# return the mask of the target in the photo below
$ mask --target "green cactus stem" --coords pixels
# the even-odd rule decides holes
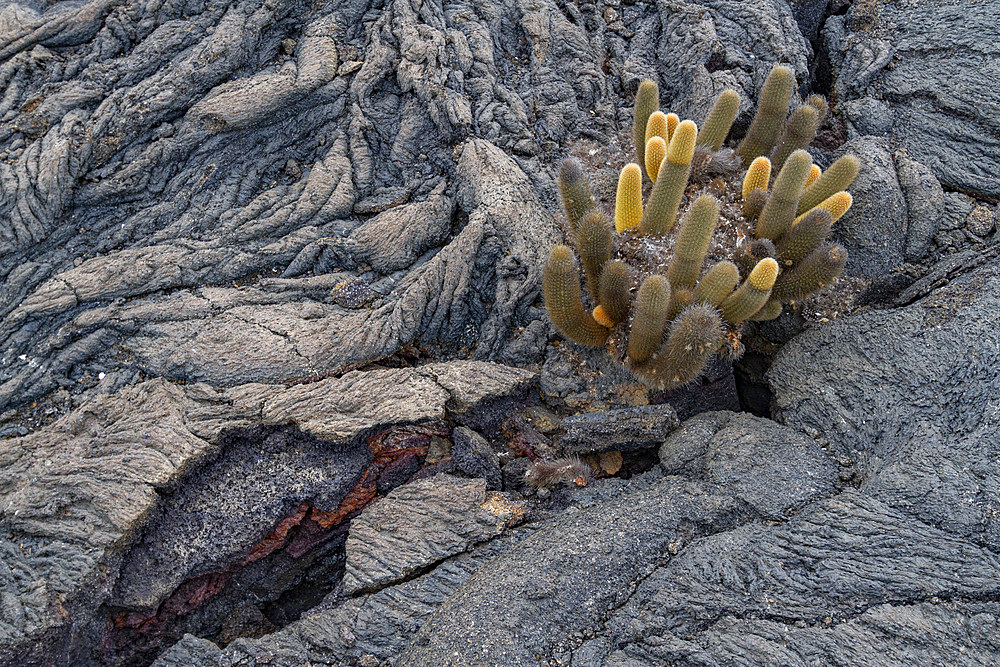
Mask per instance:
[[[704,121],[697,138],[697,144],[710,147],[713,151],[718,151],[722,146],[728,134],[738,112],[740,100],[738,94],[733,89],[726,89],[719,96]]]
[[[793,71],[786,66],[777,66],[770,72],[762,88],[756,114],[745,137],[735,152],[742,158],[746,168],[756,157],[769,154],[780,136],[788,109],[795,82]]]
[[[766,321],[776,319],[782,312],[782,303],[772,298],[754,315],[747,319],[754,321]]]
[[[804,150],[796,150],[789,157],[784,166],[777,176],[771,193],[756,222],[755,237],[760,238],[779,239],[791,225],[808,176],[812,162],[809,154]]]
[[[577,250],[580,257],[589,291],[595,302],[598,301],[601,272],[604,265],[610,260],[611,240],[610,222],[605,214],[595,209],[590,211],[581,219],[577,235]]]
[[[824,209],[814,208],[804,215],[802,219],[795,223],[779,242],[776,247],[779,264],[788,268],[810,254],[825,241],[832,227],[834,221],[832,215]]]
[[[713,266],[699,281],[693,292],[693,303],[706,303],[717,308],[727,296],[732,293],[739,281],[739,271],[734,263],[727,261],[722,261]]]
[[[751,223],[756,222],[768,200],[768,194],[765,190],[759,189],[755,189],[750,192],[743,201],[743,210],[746,220]]]
[[[674,248],[674,255],[670,262],[667,273],[667,278],[674,287],[693,288],[700,274],[704,259],[711,243],[712,237],[718,221],[719,205],[715,197],[704,193],[696,199],[682,220]]]
[[[657,389],[671,389],[694,380],[703,372],[711,355],[718,349],[724,338],[719,313],[716,309],[704,304],[697,304],[686,307],[673,322],[668,340],[658,352],[643,364],[636,364],[633,368],[643,381]]]
[[[566,158],[561,163],[557,181],[566,216],[570,224],[571,229],[575,231],[580,220],[586,212],[595,206],[595,201],[590,186],[579,161],[574,158]]]
[[[776,256],[776,248],[774,243],[770,239],[746,239],[738,246],[733,258],[733,260],[737,266],[741,275],[748,275],[756,266],[763,259]]]
[[[693,121],[685,120],[680,123],[675,131],[668,147],[666,157],[662,162],[641,221],[640,230],[645,236],[658,236],[670,233],[676,220],[677,211],[689,178],[697,131],[697,127]]]
[[[634,137],[636,156],[636,162],[642,169],[645,162],[646,127],[649,117],[659,109],[659,98],[657,84],[650,80],[643,80],[639,84],[635,99],[633,122],[634,126]]]
[[[806,100],[806,104],[816,109],[818,113],[818,120],[817,127],[821,126],[825,120],[829,110],[829,106],[825,97],[817,94],[812,94]]]
[[[642,362],[649,358],[662,344],[671,298],[671,286],[667,279],[658,274],[647,277],[640,287],[635,304],[635,313],[628,339],[628,355],[634,362]]]
[[[819,125],[819,113],[815,107],[807,104],[796,108],[787,120],[781,137],[772,157],[773,168],[780,171],[786,160],[793,151],[806,149],[814,138]]]
[[[860,166],[859,159],[852,155],[845,155],[837,160],[810,185],[806,189],[799,201],[796,214],[800,215],[811,209],[836,193],[847,189],[857,176]]]
[[[569,339],[582,345],[591,346],[602,346],[608,338],[609,330],[596,322],[591,314],[584,309],[578,273],[575,264],[572,250],[566,245],[557,245],[552,249],[543,274],[543,290],[545,305],[551,319],[559,331]]]
[[[801,299],[833,283],[843,271],[847,258],[847,251],[840,245],[829,243],[818,248],[787,272],[781,275],[776,282],[772,291],[772,297],[783,303]]]
[[[772,258],[765,258],[759,262],[741,286],[731,295],[724,300],[720,306],[723,319],[733,324],[739,324],[758,312],[767,302],[771,296],[772,288],[778,275],[778,263]]]
[[[608,320],[616,324],[627,319],[631,305],[631,298],[629,289],[630,279],[630,269],[626,263],[616,260],[606,264],[602,272],[599,299],[600,307]]]

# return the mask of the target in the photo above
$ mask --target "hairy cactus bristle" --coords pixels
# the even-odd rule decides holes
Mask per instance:
[[[693,290],[686,288],[672,288],[672,296],[670,309],[668,313],[668,321],[672,321],[687,307],[693,303]]]
[[[721,320],[717,310],[705,304],[697,304],[686,307],[673,322],[667,341],[660,350],[646,362],[635,366],[634,371],[644,383],[659,389],[671,389],[695,379],[703,372],[711,355],[718,349],[723,339]]]
[[[777,245],[777,259],[782,266],[789,267],[811,253],[825,241],[833,224],[833,219],[829,211],[818,208],[814,208],[793,224]]]
[[[842,246],[835,244],[824,244],[801,261],[777,280],[772,291],[772,297],[783,303],[803,298],[827,286],[836,280],[843,271],[847,258],[847,252]]]
[[[756,222],[755,235],[759,238],[769,238],[775,241],[786,232],[795,217],[796,208],[802,195],[812,162],[809,154],[804,150],[793,151],[775,179],[774,186],[763,209]]]
[[[604,313],[613,323],[623,322],[628,316],[631,305],[631,298],[629,289],[630,281],[630,269],[626,263],[616,260],[605,265],[602,272],[599,301]]]
[[[752,321],[766,321],[776,319],[782,312],[782,303],[772,298],[755,314],[748,319]]]
[[[787,119],[784,130],[772,157],[772,162],[775,169],[780,171],[787,158],[793,151],[807,148],[814,138],[819,125],[819,113],[815,108],[807,104],[796,108]]]
[[[733,257],[741,275],[748,275],[759,262],[768,257],[776,257],[776,248],[774,243],[770,239],[761,239],[745,240],[738,247]]]
[[[566,245],[557,245],[552,249],[543,274],[543,293],[546,308],[552,321],[560,332],[572,341],[589,346],[599,346],[604,344],[610,331],[596,322],[590,313],[585,310],[583,305],[578,272],[576,268],[572,250]]]
[[[816,109],[819,115],[818,118],[818,126],[822,125],[826,118],[829,108],[828,102],[824,96],[816,94],[812,94],[806,99],[806,103]]]
[[[580,163],[577,159],[571,157],[563,160],[560,166],[558,178],[558,186],[567,219],[571,228],[575,231],[580,220],[586,212],[595,206],[595,201],[588,181]]]
[[[795,76],[790,68],[783,66],[777,66],[771,70],[762,88],[756,114],[745,137],[736,151],[743,158],[744,166],[748,166],[755,157],[769,154],[779,138],[785,119],[795,82]]]
[[[609,317],[604,309],[600,304],[593,309],[592,314],[596,322],[602,326],[609,328],[613,327],[617,323]]]
[[[812,211],[817,210],[824,210],[830,213],[834,223],[849,210],[853,202],[853,197],[847,192],[841,191],[829,197],[821,202],[816,206],[805,213],[797,217],[793,224],[796,224]]]
[[[767,202],[769,196],[766,190],[760,189],[755,189],[750,192],[744,200],[743,205],[744,216],[749,223],[755,223],[760,214]]]
[[[680,122],[679,116],[674,113],[666,113],[667,129],[667,143],[669,144],[673,137],[674,133]]]
[[[847,189],[857,176],[860,166],[859,159],[852,155],[845,155],[838,159],[811,184],[806,189],[799,202],[796,214],[799,215],[816,206],[834,194]]]
[[[753,315],[766,304],[771,295],[772,288],[778,275],[779,268],[775,259],[769,257],[760,261],[740,287],[732,294],[724,300],[720,306],[722,317],[733,324],[739,324]]]
[[[638,228],[642,219],[642,173],[638,164],[629,163],[621,171],[618,184],[615,211],[615,230],[619,233]]]
[[[652,181],[656,180],[662,160],[666,157],[667,144],[661,136],[655,135],[648,140],[645,151],[646,171],[649,177]]]
[[[682,220],[674,248],[674,255],[670,262],[667,273],[667,278],[674,287],[693,288],[700,274],[704,258],[711,243],[713,233],[717,224],[719,208],[718,202],[712,195],[704,194],[696,199]]]
[[[646,131],[648,119],[659,107],[659,98],[657,84],[650,80],[643,80],[639,84],[635,99],[633,122],[634,122],[634,137],[637,165],[644,165],[644,153],[646,141]]]
[[[589,291],[595,302],[598,300],[601,272],[604,265],[610,259],[611,241],[610,223],[606,215],[601,211],[594,209],[586,213],[580,222],[577,237],[577,251],[580,257]]]
[[[727,261],[722,261],[713,266],[698,282],[693,291],[693,303],[706,303],[716,307],[730,294],[739,282],[739,271],[734,263]]]
[[[635,313],[628,338],[628,356],[636,362],[642,362],[649,358],[662,344],[671,298],[671,286],[667,279],[659,275],[653,275],[646,278],[640,287],[635,303]]]
[[[754,159],[751,163],[744,177],[742,188],[742,197],[745,201],[750,193],[758,189],[767,191],[769,185],[771,170],[771,162],[767,157],[761,156]]]
[[[733,89],[726,89],[719,95],[704,121],[697,139],[697,144],[707,146],[716,151],[721,148],[729,132],[738,111],[740,102],[738,94]]]
[[[697,132],[697,127],[693,121],[685,120],[678,125],[667,149],[666,157],[661,163],[657,179],[650,194],[646,210],[643,216],[640,228],[643,234],[649,236],[662,235],[671,231],[675,222],[678,208],[689,177]]]
[[[551,461],[539,460],[534,462],[525,472],[524,476],[525,482],[537,488],[542,488],[546,489],[562,485],[574,484],[580,487],[586,486],[592,478],[591,468],[577,456],[571,456],[566,458]]]
[[[821,170],[817,164],[813,164],[810,169],[809,175],[806,181],[806,186],[807,188],[815,182],[821,174]]]
[[[668,142],[667,117],[662,111],[657,110],[648,117],[646,128],[645,141],[647,145],[653,137],[661,137],[664,141],[665,146]]]

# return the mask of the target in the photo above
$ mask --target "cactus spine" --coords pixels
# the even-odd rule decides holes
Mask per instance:
[[[819,113],[814,107],[807,104],[799,107],[792,112],[787,121],[781,138],[775,150],[772,161],[775,169],[780,170],[788,157],[793,151],[807,148],[815,136],[819,123]]]
[[[558,186],[567,219],[570,223],[571,229],[576,230],[578,223],[586,212],[595,206],[595,202],[590,186],[579,161],[574,158],[567,158],[561,163],[558,178]]]
[[[713,266],[701,279],[693,291],[693,303],[706,303],[716,308],[733,290],[739,282],[739,273],[736,265],[728,261],[722,261]]]
[[[799,215],[816,206],[837,192],[846,190],[856,177],[860,168],[860,161],[854,155],[845,155],[837,160],[806,189],[799,202],[796,214]]]
[[[754,159],[745,174],[742,186],[742,197],[745,201],[752,191],[759,189],[766,192],[769,184],[771,171],[771,161],[766,157],[761,156]]]
[[[640,228],[643,234],[649,236],[663,235],[671,231],[675,222],[678,208],[689,176],[697,132],[697,128],[693,121],[685,120],[678,125],[668,147],[666,156],[660,166],[660,170],[650,195],[645,214],[642,219]]]
[[[662,162],[666,155],[667,145],[661,136],[655,135],[649,139],[645,150],[646,170],[651,180],[655,182]]]
[[[789,67],[779,66],[772,69],[762,88],[757,111],[746,136],[735,152],[743,158],[745,168],[755,157],[769,154],[777,141],[781,132],[793,90],[795,79],[793,72]]]
[[[666,113],[667,127],[667,140],[668,146],[673,137],[673,135],[680,122],[679,116],[674,113]]]
[[[718,221],[718,201],[710,195],[704,194],[696,199],[682,221],[674,249],[674,255],[668,267],[667,278],[672,286],[679,287],[693,288],[701,272],[702,265]]]
[[[583,266],[587,284],[594,302],[598,300],[601,271],[604,265],[610,259],[611,241],[610,223],[604,213],[595,209],[588,212],[581,220],[577,234],[577,249]]]
[[[846,263],[847,253],[844,248],[836,244],[825,244],[814,251],[777,280],[771,295],[781,303],[800,299],[830,284],[840,276]]]
[[[599,346],[604,344],[609,334],[608,329],[597,323],[589,312],[584,309],[578,274],[574,262],[572,250],[566,245],[556,245],[551,252],[543,276],[543,293],[546,308],[552,321],[560,332],[571,340],[586,346]]]
[[[602,314],[614,323],[622,322],[628,317],[631,301],[629,289],[630,278],[628,265],[618,260],[607,263],[602,271],[599,298],[599,303],[602,310]]]
[[[821,174],[821,170],[818,165],[813,164],[810,170],[809,176],[806,181],[806,186],[807,188],[815,182]]]
[[[652,138],[657,136],[663,139],[665,144],[669,143],[668,123],[666,115],[662,112],[657,110],[648,118],[645,135],[645,141],[647,145]]]
[[[642,175],[639,165],[630,163],[623,168],[620,174],[617,191],[615,211],[615,230],[619,233],[638,228],[642,219]]]
[[[661,345],[671,299],[671,285],[663,276],[651,275],[641,284],[635,303],[635,314],[628,340],[628,356],[636,362],[642,362],[649,358]]]
[[[833,224],[833,219],[828,211],[818,208],[814,208],[797,221],[777,245],[777,258],[782,265],[791,266],[810,254],[824,242],[828,235]]]
[[[698,377],[703,371],[709,358],[721,344],[723,337],[721,322],[718,311],[714,308],[703,304],[697,304],[686,307],[672,324],[670,334],[662,349],[645,363],[636,365],[634,369],[647,383],[660,389],[670,389],[686,383]]]
[[[734,324],[739,324],[756,313],[767,303],[778,274],[778,263],[772,258],[765,258],[759,262],[741,286],[721,303],[720,309],[725,320]]]
[[[812,209],[801,215],[792,224],[796,224],[813,210],[824,210],[830,213],[834,222],[844,215],[850,208],[853,202],[853,198],[848,192],[838,192],[823,201]]]
[[[785,165],[776,177],[774,187],[757,221],[755,235],[759,238],[779,239],[791,225],[799,200],[802,195],[812,162],[808,153],[803,150],[796,150],[789,157]]]
[[[643,80],[639,84],[635,100],[633,125],[636,159],[637,165],[645,165],[644,153],[646,142],[646,130],[648,121],[651,115],[659,109],[659,98],[657,84],[650,80]]]
[[[739,96],[734,90],[726,89],[720,94],[706,118],[698,135],[697,144],[710,147],[714,151],[719,150],[722,146],[735,118],[739,108]]]

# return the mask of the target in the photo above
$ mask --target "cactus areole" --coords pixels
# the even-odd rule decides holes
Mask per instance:
[[[740,105],[736,91],[723,90],[701,126],[660,110],[656,83],[642,81],[636,95],[634,119],[635,160],[622,167],[614,211],[602,211],[593,196],[583,166],[572,157],[564,161],[559,172],[559,190],[571,233],[570,244],[553,247],[543,275],[545,306],[556,328],[571,341],[586,346],[603,346],[650,388],[671,389],[699,377],[715,354],[734,360],[742,353],[741,328],[745,321],[778,318],[783,305],[817,292],[838,279],[847,260],[846,249],[827,240],[833,225],[852,203],[846,190],[858,173],[858,159],[846,155],[822,173],[806,151],[826,113],[826,101],[815,95],[791,110],[795,80],[791,69],[778,65],[766,78],[749,132],[736,149],[724,145]]]

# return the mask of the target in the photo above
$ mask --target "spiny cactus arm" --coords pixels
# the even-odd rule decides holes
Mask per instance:
[[[824,210],[830,213],[834,223],[848,211],[853,202],[853,197],[847,192],[842,191],[834,194],[823,201],[813,208],[799,216],[793,222],[793,226],[814,210]]]
[[[699,281],[693,291],[693,303],[706,303],[714,307],[718,307],[726,297],[730,295],[739,281],[739,271],[734,263],[727,261],[722,261],[713,266]]]
[[[743,201],[743,208],[744,216],[748,222],[752,223],[756,222],[760,215],[768,200],[769,194],[764,190],[760,189],[756,189],[751,191]]]
[[[640,287],[635,304],[635,313],[628,338],[628,355],[634,362],[642,362],[649,358],[662,344],[671,298],[671,286],[665,277],[657,275],[652,275],[645,279]]]
[[[644,153],[646,141],[646,131],[648,119],[659,107],[658,85],[650,80],[643,80],[639,84],[635,100],[633,123],[634,137],[636,156],[636,162],[640,165],[644,165]]]
[[[754,315],[747,319],[754,321],[766,321],[776,319],[782,312],[782,303],[772,298]]]
[[[768,257],[776,257],[776,248],[774,243],[768,239],[746,239],[738,246],[733,258],[741,275],[748,275],[756,266],[760,261]]]
[[[797,264],[789,271],[781,275],[776,282],[772,291],[773,298],[783,303],[803,298],[822,289],[836,280],[843,271],[847,258],[847,250],[836,244],[824,244]]]
[[[703,372],[711,355],[717,350],[723,339],[721,319],[717,310],[704,304],[697,304],[686,307],[673,322],[668,340],[659,351],[644,363],[634,365],[633,370],[644,383],[658,389],[671,389],[694,380]]]
[[[654,137],[661,137],[666,145],[669,141],[667,116],[661,111],[657,110],[649,116],[646,127],[645,139],[646,145]]]
[[[769,154],[779,138],[784,123],[795,82],[793,71],[786,66],[776,66],[769,74],[762,88],[756,114],[746,135],[736,151],[743,159],[744,166],[748,166],[755,157]]]
[[[740,287],[731,295],[724,300],[720,306],[723,319],[733,324],[738,325],[753,315],[765,305],[771,296],[771,292],[778,274],[778,263],[772,258],[767,258],[760,261]]]
[[[662,235],[671,231],[676,220],[678,207],[688,180],[697,134],[697,127],[693,121],[685,120],[678,125],[668,147],[666,157],[661,163],[657,178],[650,195],[640,228],[643,234],[649,236]]]
[[[780,170],[788,157],[793,151],[807,148],[814,138],[819,125],[819,112],[812,106],[807,104],[799,107],[794,110],[786,122],[784,130],[772,157],[772,162],[775,169]]]
[[[788,229],[793,221],[798,203],[802,195],[812,162],[810,155],[804,150],[796,150],[790,155],[781,171],[777,175],[773,188],[763,209],[758,217],[755,229],[755,237],[778,240]]]
[[[800,215],[819,204],[834,194],[847,189],[856,177],[860,168],[859,159],[852,155],[845,155],[838,159],[811,184],[804,192],[799,202],[796,215]]]
[[[818,126],[821,126],[825,120],[829,109],[829,105],[825,97],[817,94],[813,94],[806,99],[806,103],[816,109],[818,113]]]
[[[621,171],[618,183],[615,211],[615,230],[619,233],[639,228],[642,218],[642,173],[638,164],[629,163]]]
[[[578,274],[571,249],[564,245],[557,245],[552,249],[543,274],[543,294],[546,308],[552,321],[560,332],[572,341],[588,346],[600,346],[604,344],[609,334],[608,329],[597,323],[589,312],[584,309]]]
[[[645,151],[646,171],[650,179],[655,182],[662,162],[666,155],[667,145],[662,137],[657,135],[650,138],[647,143]]]
[[[601,272],[603,267],[610,257],[611,243],[610,222],[605,214],[597,209],[593,209],[585,214],[580,222],[576,240],[578,253],[583,267],[588,288],[594,301],[598,301]]]
[[[718,221],[719,204],[712,195],[704,194],[696,199],[682,220],[674,248],[674,254],[667,271],[667,278],[673,287],[693,288],[701,272],[702,265]]]
[[[607,263],[602,271],[599,298],[599,306],[602,311],[602,315],[614,324],[624,321],[628,316],[631,305],[631,298],[629,289],[630,279],[630,270],[627,264],[618,260]]]
[[[807,188],[811,185],[818,179],[821,174],[821,170],[817,164],[813,164],[810,170],[809,176],[806,181],[806,186]]]
[[[693,290],[685,288],[672,289],[672,296],[670,309],[668,313],[668,321],[672,321],[686,308],[693,303]]]
[[[794,223],[790,230],[782,238],[776,247],[779,264],[788,268],[810,254],[826,240],[834,222],[831,213],[818,207],[811,210]]]
[[[748,168],[743,180],[742,189],[742,197],[745,201],[754,190],[762,190],[766,192],[768,189],[772,167],[771,162],[767,157],[761,156],[754,159]]]
[[[716,100],[704,121],[697,138],[697,144],[709,147],[716,152],[721,148],[728,134],[739,109],[739,97],[735,90],[725,89]]]
[[[680,122],[679,116],[674,113],[666,113],[667,129],[667,143],[669,144],[673,137],[674,133]]]
[[[581,164],[577,159],[571,157],[563,160],[561,164],[557,181],[564,209],[572,230],[576,230],[580,220],[586,212],[595,206],[595,201],[588,181]]]

